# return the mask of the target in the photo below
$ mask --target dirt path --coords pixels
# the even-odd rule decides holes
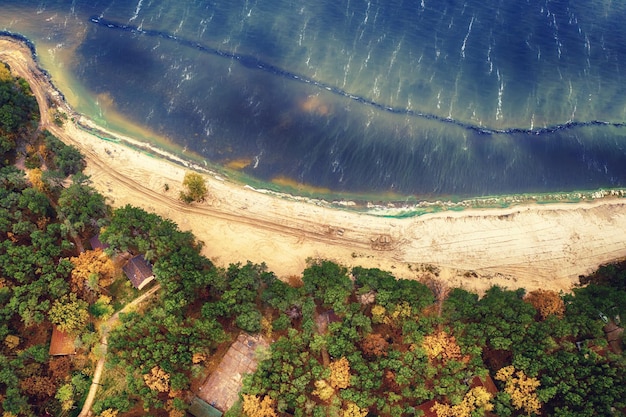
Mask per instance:
[[[124,313],[136,307],[160,289],[160,285],[155,286],[129,303],[125,307],[108,319],[106,323],[101,326],[101,334],[102,332],[100,343],[102,356],[97,362],[91,386],[81,411],[78,417],[87,417],[91,415],[91,410],[100,382],[106,361],[107,347],[107,338],[110,331],[119,322],[119,313]]]
[[[529,205],[500,209],[446,212],[406,219],[377,217],[365,214],[326,208],[314,202],[281,198],[224,180],[213,174],[206,176],[211,196],[205,204],[187,206],[177,199],[186,169],[182,163],[174,164],[160,157],[156,148],[146,152],[130,148],[123,144],[142,145],[133,139],[108,132],[111,140],[102,140],[69,121],[62,127],[50,123],[48,102],[54,102],[72,117],[86,125],[91,122],[75,114],[60,98],[30,58],[30,50],[13,41],[0,40],[0,60],[8,61],[13,71],[29,81],[42,111],[42,124],[63,141],[78,147],[87,159],[87,173],[96,189],[106,196],[114,207],[131,204],[173,220],[183,230],[190,230],[205,243],[203,253],[221,267],[233,262],[263,262],[280,277],[299,275],[306,266],[306,258],[326,258],[348,266],[360,265],[392,271],[397,277],[419,279],[433,274],[448,284],[480,292],[495,284],[511,288],[569,290],[579,275],[590,272],[600,264],[626,257],[626,199],[608,198],[575,204]]]

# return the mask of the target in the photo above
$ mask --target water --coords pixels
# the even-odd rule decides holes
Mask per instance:
[[[42,63],[75,108],[102,123],[125,131],[153,132],[149,137],[165,147],[168,140],[212,163],[228,166],[261,180],[278,184],[300,183],[340,193],[411,195],[421,198],[458,197],[626,186],[626,85],[623,75],[626,58],[625,4],[608,1],[482,1],[322,0],[315,2],[283,0],[213,2],[158,0],[119,1],[5,1],[0,4],[0,28],[22,33],[36,42]]]

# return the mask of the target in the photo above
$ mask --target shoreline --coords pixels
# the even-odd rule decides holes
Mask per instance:
[[[232,179],[230,175],[219,167],[204,167],[197,163],[174,154],[144,141],[132,139],[127,136],[106,129],[98,125],[86,116],[75,113],[66,103],[65,105],[77,118],[76,124],[79,128],[101,140],[119,144],[133,150],[143,152],[148,155],[163,159],[180,166],[211,176],[220,181],[227,181],[250,190],[278,198],[317,205],[332,209],[345,210],[377,217],[394,218],[407,218],[424,216],[444,212],[461,212],[469,210],[494,210],[538,205],[552,207],[558,204],[574,205],[606,200],[626,198],[626,188],[614,188],[591,190],[496,195],[463,199],[411,200],[414,198],[381,200],[377,202],[365,200],[357,196],[353,199],[327,198],[320,196],[307,196],[271,188],[272,184],[264,184],[260,187],[255,187],[249,184],[261,181],[240,181]],[[339,193],[330,192],[329,197],[338,197]]]
[[[55,85],[49,72],[41,67],[35,44],[27,37],[22,34],[0,29],[0,39],[7,38],[11,41],[21,43],[28,48],[38,70],[47,80],[68,116],[74,117],[78,126],[102,140],[118,142],[134,150],[141,150],[168,160],[189,169],[226,179],[241,185],[246,185],[257,191],[273,195],[280,198],[309,202],[331,208],[344,209],[370,214],[374,216],[401,218],[426,215],[446,211],[454,211],[472,209],[495,209],[537,204],[545,204],[576,203],[608,198],[626,198],[626,187],[572,190],[571,191],[533,192],[478,196],[438,196],[422,197],[415,195],[389,195],[361,192],[338,192],[330,190],[326,192],[306,191],[316,187],[306,184],[282,185],[260,180],[238,170],[208,162],[200,155],[182,155],[176,152],[167,150],[146,140],[131,138],[128,133],[121,133],[97,124],[93,119],[74,110],[67,101],[64,93]]]
[[[443,209],[417,215],[397,214],[389,216],[398,207],[368,207],[368,211],[355,210],[348,201],[333,202],[289,195],[236,183],[218,173],[126,136],[112,133],[74,112],[35,61],[28,46],[18,40],[0,36],[0,59],[10,65],[12,72],[28,80],[41,108],[41,125],[65,142],[76,146],[85,156],[87,163],[86,174],[91,176],[92,184],[115,207],[131,204],[170,219],[178,224],[181,230],[189,230],[205,244],[203,253],[219,266],[240,262],[264,263],[281,278],[302,274],[307,258],[325,258],[349,267],[358,265],[390,271],[399,278],[419,279],[438,278],[451,286],[481,293],[493,285],[531,290],[539,288],[567,291],[576,283],[579,275],[589,273],[602,264],[626,257],[626,203],[624,190],[593,191],[599,198],[589,199],[581,192],[578,201],[543,204],[512,200],[507,207],[491,208],[464,207],[461,211],[441,201]],[[185,171],[196,168],[205,174],[210,195],[206,203],[189,205],[179,202],[178,197]],[[50,121],[48,100],[68,114],[68,119],[61,128]],[[492,205],[492,199],[480,200]],[[94,135],[92,128],[104,135]]]

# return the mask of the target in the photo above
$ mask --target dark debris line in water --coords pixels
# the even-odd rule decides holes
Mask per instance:
[[[598,120],[584,121],[570,121],[540,128],[529,129],[519,128],[498,129],[466,123],[452,118],[443,117],[433,114],[420,112],[406,108],[391,107],[374,101],[370,99],[352,94],[337,87],[300,75],[282,69],[252,56],[212,48],[190,40],[179,37],[169,33],[155,30],[145,30],[137,26],[124,24],[108,20],[101,17],[93,16],[89,21],[104,27],[140,34],[153,37],[158,37],[176,42],[184,46],[194,48],[203,52],[237,61],[246,68],[263,71],[275,75],[315,86],[333,93],[376,108],[391,113],[427,119],[454,125],[484,135],[508,135],[515,134],[538,135],[548,134],[561,131],[590,126],[626,127],[626,122],[611,122]]]

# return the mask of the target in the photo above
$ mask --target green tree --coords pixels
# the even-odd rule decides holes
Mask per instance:
[[[63,173],[66,177],[81,172],[85,168],[86,164],[83,156],[75,146],[65,144],[49,132],[45,130],[44,135],[44,143],[49,153],[45,161],[55,167],[59,171]]]
[[[180,198],[184,203],[200,202],[204,202],[208,195],[208,189],[205,181],[202,175],[194,172],[187,172],[183,180],[183,184],[184,190],[180,192]]]
[[[353,289],[353,283],[347,275],[347,269],[327,260],[315,260],[304,270],[303,274],[304,290],[326,306],[332,308],[337,312],[341,313],[346,311],[346,302]]]
[[[88,184],[88,178],[83,176],[74,176],[72,185],[67,188],[62,190],[58,200],[59,211],[69,223],[72,228],[80,232],[88,230],[95,229],[103,218],[107,216],[108,209],[104,197]]]
[[[48,319],[62,331],[72,334],[77,334],[84,329],[89,317],[88,308],[88,304],[84,301],[77,298],[76,294],[71,293],[55,301],[52,305],[48,313]]]
[[[28,121],[34,120],[38,117],[36,100],[29,88],[28,84],[19,79],[12,76],[8,68],[4,63],[0,63],[0,137],[4,137],[6,142],[10,144],[19,132],[25,132],[32,128]],[[7,148],[6,144],[2,146],[3,150]]]
[[[258,333],[261,329],[261,322],[262,316],[260,312],[254,308],[250,308],[250,309],[242,312],[237,316],[235,322],[238,327],[243,330],[252,333]]]

